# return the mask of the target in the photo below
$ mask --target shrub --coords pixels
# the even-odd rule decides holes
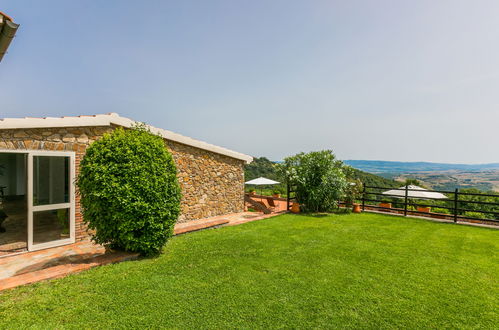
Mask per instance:
[[[474,218],[482,219],[486,218],[485,214],[478,212],[466,211],[463,216],[465,217]]]
[[[94,230],[93,239],[97,243],[129,251],[138,252],[144,255],[158,254],[173,232],[173,228],[180,211],[180,188],[177,180],[175,164],[161,137],[151,134],[142,124],[135,127],[127,130],[119,128],[104,136],[89,147],[81,164],[80,172],[77,182],[81,196],[84,219],[90,229]]]
[[[337,161],[334,154],[329,150],[316,152],[301,153],[294,156],[285,158],[284,162],[281,167],[281,170],[287,179],[290,185],[296,187],[296,197],[298,202],[302,205],[302,209],[307,212],[327,212],[337,208],[339,200],[343,198],[347,183],[345,175],[342,170],[342,165],[341,161]]]
[[[345,208],[339,208],[333,213],[338,214],[350,214],[352,213],[352,209],[348,207],[343,207]]]
[[[451,214],[450,210],[449,210],[445,208],[433,208],[432,211],[434,213],[447,214]]]

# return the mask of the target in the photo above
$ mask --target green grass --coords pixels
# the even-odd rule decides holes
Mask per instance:
[[[117,328],[132,327],[217,328],[309,328],[313,327],[334,328],[495,328],[499,323],[499,230],[438,223],[417,219],[371,214],[322,216],[286,215],[242,225],[192,233],[172,238],[161,257],[101,267],[55,281],[45,282],[0,293],[0,328]]]

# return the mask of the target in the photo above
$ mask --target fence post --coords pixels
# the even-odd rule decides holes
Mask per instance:
[[[366,190],[366,186],[364,183],[363,187],[362,198],[362,211],[365,211],[365,196]]]
[[[457,223],[458,215],[458,197],[459,191],[458,193],[458,188],[455,189],[454,198],[454,223]]]
[[[287,207],[286,211],[289,211],[290,205],[290,189],[289,182],[290,181],[286,180],[287,190]]]
[[[405,188],[405,195],[404,212],[404,216],[407,216],[408,204],[408,185],[406,185]]]

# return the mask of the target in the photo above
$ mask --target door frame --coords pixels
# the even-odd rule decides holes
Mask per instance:
[[[75,152],[71,151],[57,151],[35,150],[6,150],[0,149],[0,153],[17,153],[27,155],[27,185],[26,189],[27,199],[27,235],[27,247],[28,251],[33,251],[75,243],[75,175],[76,171],[75,164]],[[69,157],[69,200],[67,203],[33,206],[33,156],[58,156]],[[33,213],[39,211],[44,211],[60,209],[65,209],[69,209],[70,233],[70,237],[68,238],[45,243],[35,244],[33,242]]]

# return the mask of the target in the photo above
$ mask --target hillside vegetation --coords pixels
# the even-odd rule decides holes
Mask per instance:
[[[271,195],[273,191],[279,191],[282,195],[286,194],[287,189],[284,178],[280,176],[277,169],[278,163],[271,161],[265,157],[255,157],[252,163],[245,165],[245,182],[259,177],[263,177],[277,181],[282,183],[277,185],[258,187],[260,186],[246,186],[246,191],[248,191],[252,188],[265,195]]]
[[[400,187],[402,183],[394,180],[385,178],[371,173],[365,172],[361,170],[353,168],[354,178],[359,180],[365,185],[370,186],[383,187],[387,187],[391,188]]]
[[[277,168],[279,164],[264,157],[255,157],[252,163],[245,165],[245,180],[248,181],[260,177],[264,177],[281,182],[281,184],[267,187],[262,187],[262,193],[270,195],[273,190],[277,190],[281,192],[281,194],[285,194],[286,190],[285,180],[279,174]],[[354,168],[352,171],[352,179],[358,179],[365,185],[383,187],[399,187],[401,183],[391,179],[384,178],[380,176],[362,171]],[[260,193],[260,187],[252,187],[257,189]],[[247,186],[245,190],[249,190],[251,187]]]

